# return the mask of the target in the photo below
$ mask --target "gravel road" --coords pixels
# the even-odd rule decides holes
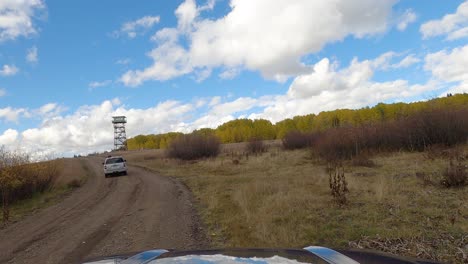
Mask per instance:
[[[87,158],[85,163],[91,173],[85,185],[75,191],[61,202],[27,217],[21,221],[0,230],[0,263],[78,263],[86,258],[138,251],[147,249],[162,248],[188,249],[205,248],[209,246],[192,203],[191,194],[184,185],[170,178],[157,175],[146,170],[129,165],[129,175],[109,178],[104,177],[100,158]]]

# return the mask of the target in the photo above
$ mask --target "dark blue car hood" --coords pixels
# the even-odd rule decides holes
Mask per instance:
[[[372,264],[376,263],[383,264],[430,264],[435,262],[405,258],[395,256],[379,252],[359,250],[335,250],[323,247],[310,246],[303,249],[224,249],[200,250],[184,251],[159,249],[146,251],[132,254],[119,255],[94,259],[83,262],[89,264],[141,264],[188,263],[196,264],[215,263],[222,263],[235,264],[239,263],[254,264],[265,264],[269,263],[276,264],[282,263],[287,264],[307,263],[322,264]]]

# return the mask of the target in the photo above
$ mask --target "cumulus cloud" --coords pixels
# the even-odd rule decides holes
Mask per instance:
[[[468,92],[468,45],[458,47],[451,50],[444,50],[429,54],[425,58],[425,62],[424,69],[431,72],[434,78],[445,82],[454,84],[454,85],[449,92],[456,93]]]
[[[118,98],[111,100],[107,100],[98,105],[82,106],[74,112],[66,115],[62,115],[61,107],[55,103],[46,104],[34,111],[43,118],[40,126],[21,131],[15,139],[15,143],[30,152],[69,154],[78,153],[88,153],[97,151],[110,150],[113,146],[113,137],[112,116],[121,115],[127,116],[127,135],[131,137],[139,134],[158,133],[173,131],[187,131],[183,121],[189,119],[191,112],[195,106],[174,101],[166,101],[145,109],[138,109],[130,108],[123,106]],[[11,131],[0,138],[0,143],[5,144],[13,139]],[[0,119],[6,110],[0,109]],[[9,119],[14,120],[14,116]]]
[[[417,17],[416,13],[413,10],[409,9],[405,11],[405,12],[400,18],[397,24],[397,28],[399,31],[403,31],[406,30],[407,26],[412,23],[416,21]]]
[[[113,35],[117,37],[121,35],[125,35],[129,38],[134,38],[138,35],[140,34],[144,34],[147,30],[151,29],[155,24],[159,23],[161,17],[157,16],[145,16],[136,20],[127,22],[123,24],[119,30],[114,32]]]
[[[18,137],[18,133],[16,130],[12,129],[8,129],[4,131],[3,134],[0,134],[0,146],[5,145],[10,146],[16,143]]]
[[[27,109],[22,108],[18,108],[6,107],[4,108],[0,108],[0,120],[3,120],[11,122],[17,122],[20,116],[23,115],[28,115],[28,113]]]
[[[339,41],[350,35],[360,38],[384,32],[387,28],[393,5],[395,1],[391,0],[378,1],[362,0],[352,2],[340,0],[320,1],[299,0],[293,2],[284,0],[278,1],[273,5],[267,0],[230,0],[230,12],[223,17],[214,20],[201,18],[200,13],[213,7],[215,1],[210,1],[208,5],[197,7],[195,0],[186,0],[177,9],[175,13],[178,20],[178,28],[163,28],[153,36],[157,46],[147,55],[154,60],[154,64],[142,70],[130,70],[121,77],[121,81],[127,86],[136,86],[147,80],[167,80],[202,69],[220,67],[231,69],[243,68],[254,71],[258,71],[266,78],[284,81],[289,77],[309,71],[311,68],[301,62],[302,56],[319,51],[327,44]],[[187,45],[179,39],[189,40]]]
[[[388,52],[372,60],[359,60],[355,57],[348,66],[340,69],[338,62],[325,58],[316,63],[310,73],[299,75],[292,82],[286,94],[259,98],[258,102],[264,105],[262,111],[249,115],[249,118],[265,118],[275,122],[288,117],[341,108],[357,108],[375,104],[387,100],[400,100],[426,92],[435,90],[439,88],[437,81],[431,81],[424,84],[411,84],[406,80],[400,79],[382,82],[374,81],[373,77],[376,71],[394,68],[390,61],[398,53]]]
[[[445,35],[447,40],[454,40],[463,38],[468,37],[468,1],[466,1],[460,4],[455,13],[446,15],[442,18],[437,20],[432,20],[425,23],[421,25],[420,30],[424,38],[428,38],[438,36]]]
[[[5,64],[0,70],[0,75],[3,76],[11,76],[16,75],[19,71],[19,69],[14,65],[7,65]]]
[[[21,36],[26,37],[37,33],[37,30],[34,26],[33,19],[36,14],[41,10],[45,8],[43,1],[39,0],[24,0],[20,1],[10,0],[2,0],[0,3],[0,42],[8,40],[13,40]]]
[[[37,63],[38,61],[38,50],[36,46],[34,46],[28,50],[26,57],[27,62],[32,63]]]
[[[38,127],[16,132],[12,130],[0,136],[0,142],[12,142],[30,151],[49,153],[73,154],[107,150],[112,148],[113,132],[111,121],[113,115],[127,115],[127,136],[132,137],[139,134],[162,133],[173,131],[187,132],[204,127],[214,128],[223,123],[241,117],[254,119],[263,118],[275,122],[294,116],[341,108],[358,108],[389,100],[401,100],[441,89],[448,83],[454,83],[453,91],[466,91],[468,76],[466,72],[468,65],[468,45],[448,50],[444,50],[429,54],[424,58],[424,69],[432,74],[432,78],[424,84],[413,84],[403,79],[380,81],[373,80],[377,71],[390,71],[411,66],[420,61],[415,55],[389,51],[375,58],[362,60],[355,58],[347,65],[342,67],[338,60],[324,58],[312,65],[308,72],[296,76],[285,93],[256,97],[246,97],[234,98],[217,96],[210,98],[200,98],[189,103],[174,101],[166,101],[144,109],[133,108],[126,106],[117,98],[105,101],[97,105],[83,106],[71,113],[64,114],[63,107],[55,103],[46,104],[32,111],[43,120]],[[21,116],[28,116],[29,110],[8,108],[0,109],[0,119],[15,121]],[[170,37],[170,31],[165,37]]]

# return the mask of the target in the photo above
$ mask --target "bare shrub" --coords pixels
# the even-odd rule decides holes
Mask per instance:
[[[344,170],[343,166],[341,165],[334,164],[334,165],[329,164],[326,170],[328,170],[327,171],[329,175],[329,185],[331,192],[331,194],[336,202],[340,205],[343,205],[347,203],[347,199],[346,195],[349,191],[347,186],[347,182],[345,177]]]
[[[246,152],[252,154],[259,154],[263,153],[267,151],[267,146],[264,144],[263,140],[257,138],[253,138],[247,143],[246,148]]]
[[[315,147],[320,156],[324,158],[330,162],[334,162],[339,160],[350,159],[359,152],[359,143],[357,142],[355,132],[358,130],[355,128],[338,128],[336,129],[331,129],[322,137],[318,141],[315,145]]]
[[[309,147],[311,145],[311,141],[312,139],[310,134],[303,133],[298,131],[291,131],[286,134],[282,140],[282,144],[285,149],[290,150],[305,148]]]
[[[465,165],[461,163],[455,164],[453,160],[450,160],[449,164],[445,171],[444,171],[442,175],[443,177],[441,184],[446,187],[454,187],[463,186],[467,184],[468,182],[468,173],[467,173]]]
[[[312,146],[316,149],[319,155],[329,161],[351,159],[363,153],[386,151],[406,150],[413,151],[422,151],[429,149],[433,146],[452,146],[461,143],[465,143],[468,138],[468,109],[432,109],[393,121],[369,124],[358,127],[344,127],[334,128],[327,131],[317,140],[313,142]],[[435,153],[430,153],[431,157]]]
[[[189,134],[180,136],[173,140],[169,145],[167,152],[169,157],[174,158],[185,160],[193,160],[197,159],[210,157],[214,157],[218,155],[220,151],[220,143],[219,139],[215,136],[211,135]]]

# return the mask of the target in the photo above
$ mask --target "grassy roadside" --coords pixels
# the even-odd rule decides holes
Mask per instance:
[[[55,187],[42,193],[35,193],[31,198],[19,201],[11,205],[10,212],[10,221],[15,222],[23,218],[23,217],[43,208],[50,206],[59,202],[66,195],[74,188],[66,186],[62,186],[60,187]],[[3,217],[4,216],[0,215],[0,222],[3,222]]]
[[[352,247],[373,248],[402,255],[413,256],[455,263],[466,261],[468,234],[468,188],[447,189],[440,186],[439,181],[441,173],[449,162],[441,157],[429,158],[427,153],[395,153],[373,157],[375,167],[358,167],[346,163],[345,172],[350,190],[348,206],[340,207],[332,202],[328,185],[328,176],[325,172],[325,165],[311,157],[309,151],[284,151],[274,148],[260,156],[242,156],[225,153],[217,158],[193,162],[183,162],[165,159],[159,154],[147,154],[127,158],[137,164],[182,180],[192,191],[199,202],[202,217],[216,246],[227,247],[301,247],[307,245],[321,245],[333,247]],[[418,175],[426,175],[423,180]],[[466,145],[462,150],[467,153]]]
[[[81,159],[74,164],[74,167],[79,169],[78,170],[74,170],[72,175],[63,176],[68,172],[68,167],[63,160],[59,160],[59,165],[60,173],[57,179],[55,179],[56,183],[52,185],[49,189],[41,193],[38,192],[33,194],[31,198],[18,201],[12,204],[10,208],[10,222],[16,222],[20,220],[24,217],[44,208],[51,206],[61,201],[75,189],[83,185],[91,174],[92,173],[86,164],[85,160]],[[0,223],[3,223],[3,215],[0,213]]]

